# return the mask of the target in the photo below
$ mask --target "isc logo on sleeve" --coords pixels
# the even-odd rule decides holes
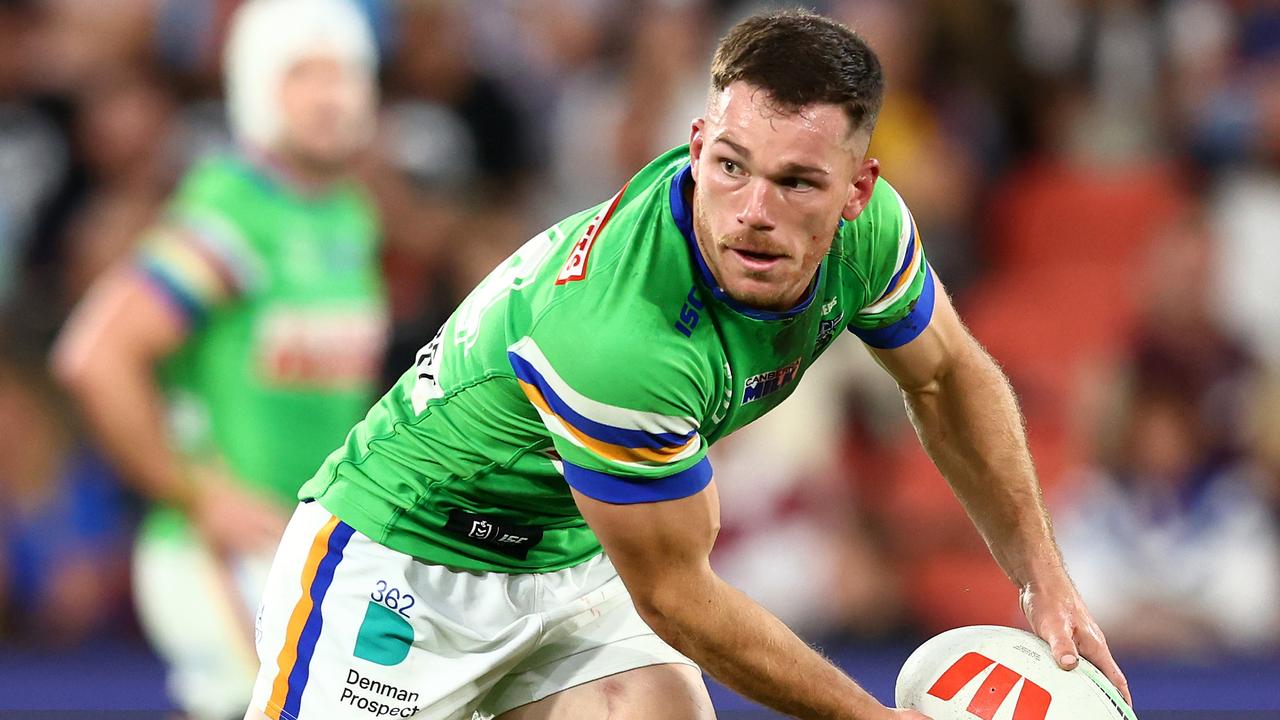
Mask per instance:
[[[681,308],[679,318],[675,321],[674,326],[677,330],[687,337],[691,337],[693,329],[697,327],[700,317],[699,311],[705,307],[699,299],[696,286],[692,286]]]
[[[966,709],[971,714],[983,720],[991,720],[1021,679],[1022,685],[1017,697],[1012,720],[1045,720],[1052,700],[1050,693],[1035,683],[1003,665],[976,652],[969,652],[956,661],[936,680],[927,693],[944,701],[950,701],[971,681],[986,670],[992,668]]]

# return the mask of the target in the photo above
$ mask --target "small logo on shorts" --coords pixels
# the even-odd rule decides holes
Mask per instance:
[[[364,619],[359,629],[353,654],[357,657],[383,666],[394,666],[404,661],[408,654],[414,639],[413,629],[409,621],[395,611],[377,602],[369,602]]]
[[[470,537],[483,540],[489,539],[493,532],[494,528],[492,524],[483,520],[473,520],[471,527],[467,534]]]
[[[420,693],[413,691],[377,680],[367,675],[362,675],[358,669],[349,668],[339,701],[377,717],[416,717],[420,711]],[[392,701],[398,705],[391,705]]]

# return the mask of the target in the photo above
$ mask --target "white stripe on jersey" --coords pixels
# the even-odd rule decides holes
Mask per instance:
[[[887,283],[877,301],[859,311],[859,315],[873,315],[885,311],[904,296],[912,286],[914,277],[919,271],[923,257],[922,246],[917,248],[912,257],[910,265],[903,274],[907,279],[899,285],[897,289],[888,295],[891,286]],[[901,211],[901,225],[895,267],[901,269],[910,246],[919,243],[913,230],[914,223],[910,212],[902,198],[895,192]],[[898,277],[896,270],[888,283],[893,283],[893,277]]]
[[[508,347],[508,351],[518,355],[532,366],[562,401],[579,414],[600,424],[628,430],[636,430],[655,434],[668,433],[683,436],[696,431],[700,425],[693,417],[678,417],[627,409],[603,403],[584,396],[574,390],[558,375],[533,338],[527,336]]]

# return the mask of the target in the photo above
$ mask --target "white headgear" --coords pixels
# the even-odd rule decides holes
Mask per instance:
[[[281,122],[279,90],[285,75],[294,64],[311,54],[322,53],[352,64],[374,82],[378,60],[375,40],[365,15],[348,0],[248,0],[235,12],[224,54],[224,74],[231,126],[238,141],[272,149],[280,142]]]

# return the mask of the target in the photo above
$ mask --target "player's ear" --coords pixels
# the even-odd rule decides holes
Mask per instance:
[[[880,168],[878,159],[869,157],[862,160],[850,186],[850,194],[841,214],[846,221],[854,221],[869,202],[876,182],[880,174]]]
[[[693,120],[691,127],[690,144],[690,160],[695,176],[697,172],[697,164],[702,148],[704,144],[703,133],[705,126],[705,119],[700,117]]]

